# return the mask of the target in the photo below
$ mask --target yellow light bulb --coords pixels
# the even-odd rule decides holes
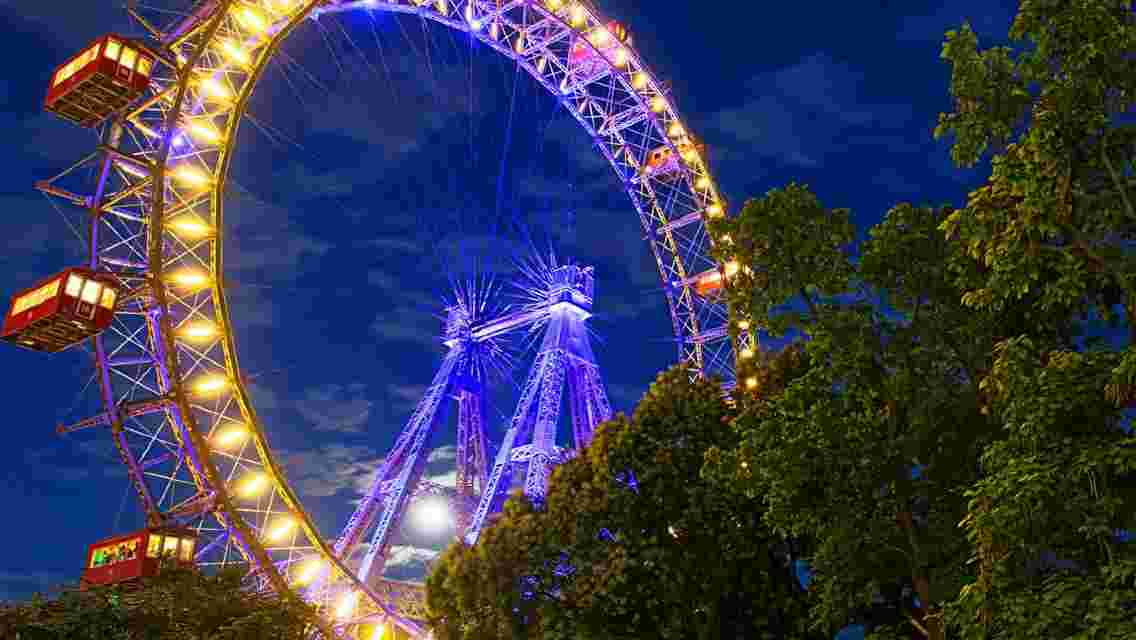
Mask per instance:
[[[257,34],[265,32],[268,28],[269,24],[264,15],[252,8],[247,6],[241,6],[236,13],[237,21],[245,28]]]
[[[546,0],[546,6],[551,10],[555,11],[559,9],[563,4],[563,0]]]
[[[312,558],[301,565],[295,575],[295,582],[302,585],[312,581],[319,573],[323,566],[323,562],[318,558]]]
[[[187,270],[174,272],[170,277],[173,283],[186,288],[195,288],[203,286],[207,284],[209,279],[206,274],[199,271]]]
[[[183,215],[170,222],[169,226],[181,235],[192,238],[202,238],[211,234],[212,230],[209,226],[202,222],[192,215]]]
[[[651,110],[657,113],[661,112],[665,110],[667,105],[665,98],[661,96],[655,96],[651,101]]]
[[[627,64],[628,60],[628,55],[627,50],[621,47],[616,51],[613,62],[617,67],[623,67]]]
[[[523,32],[519,32],[517,36],[514,49],[519,54],[524,52],[525,36]]]
[[[743,331],[748,330],[750,326],[750,322],[745,320],[738,322],[738,328]]]
[[[212,324],[207,322],[199,322],[187,325],[178,330],[179,337],[197,340],[208,339],[214,337],[217,333],[216,327]]]
[[[269,0],[268,5],[270,9],[278,13],[287,13],[291,8],[294,0]]]
[[[236,425],[226,429],[214,437],[216,444],[222,448],[229,448],[243,441],[248,434],[247,428],[243,425]]]
[[[210,394],[221,390],[227,387],[229,383],[227,379],[223,376],[217,375],[209,376],[194,383],[193,388],[194,392],[198,394]]]
[[[697,188],[701,189],[705,189],[709,188],[711,184],[710,180],[707,176],[703,176],[698,179],[696,184]]]
[[[269,480],[267,475],[261,472],[254,472],[244,478],[235,492],[242,497],[249,498],[254,497],[265,489],[269,484]]]
[[[722,215],[722,208],[720,204],[715,203],[708,206],[706,210],[709,215],[713,217],[717,217]]]
[[[250,54],[239,45],[229,40],[221,40],[220,45],[223,54],[226,58],[235,63],[242,66],[249,66],[251,62]]]
[[[746,380],[746,387],[750,389],[756,388],[758,384],[758,379],[755,377],[751,377]]]
[[[608,43],[610,36],[609,32],[602,26],[596,28],[592,33],[589,39],[590,39],[594,46],[600,47]]]
[[[751,348],[746,348],[741,350],[740,354],[741,358],[745,359],[749,359],[754,356],[754,352]]]
[[[641,90],[647,87],[649,79],[648,75],[644,72],[636,72],[632,78],[632,85],[637,90]]]
[[[684,131],[682,126],[678,121],[672,123],[668,130],[668,135],[672,137],[679,137],[683,135]]]
[[[189,123],[186,127],[191,136],[203,142],[210,143],[216,143],[220,141],[222,137],[221,133],[214,125],[198,120]]]
[[[570,23],[574,26],[579,26],[584,22],[587,16],[585,8],[581,4],[577,3],[572,6]]]
[[[449,8],[447,0],[436,0],[436,7],[439,14],[443,16],[448,16]]]
[[[370,640],[382,640],[385,632],[385,626],[382,624],[377,624],[375,627]]]
[[[232,99],[233,95],[229,89],[219,81],[212,78],[204,78],[198,82],[198,90],[207,97],[220,101],[227,101]]]
[[[190,187],[203,187],[209,184],[210,180],[209,176],[202,170],[191,165],[185,164],[175,168],[171,173],[174,178],[183,184]]]
[[[354,611],[358,597],[358,593],[352,590],[351,592],[345,593],[336,607],[336,616],[341,619],[344,619],[350,617]]]
[[[270,541],[277,542],[283,539],[295,528],[296,524],[295,520],[289,516],[284,516],[278,520],[268,532],[267,537]]]
[[[735,275],[739,269],[739,265],[737,261],[730,261],[725,264],[725,275],[728,277]]]

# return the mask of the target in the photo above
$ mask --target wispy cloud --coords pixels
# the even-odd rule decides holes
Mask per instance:
[[[289,480],[303,497],[330,497],[343,493],[355,497],[364,495],[384,459],[368,447],[330,443],[302,451],[285,452],[281,457]]]
[[[849,148],[844,136],[870,131],[869,137],[862,139],[859,147],[869,143],[894,151],[897,144],[911,145],[899,133],[912,118],[912,108],[903,104],[876,101],[865,95],[862,89],[865,73],[826,54],[815,54],[785,68],[755,76],[745,85],[750,97],[738,106],[720,111],[709,118],[710,128],[726,139],[732,139],[731,149],[745,149],[747,154],[760,154],[789,166],[810,168],[821,165],[828,154]]]
[[[362,432],[369,421],[374,404],[367,396],[367,386],[362,383],[345,384],[329,384],[306,389],[303,393],[303,397],[296,402],[296,410],[318,431],[353,433]]]

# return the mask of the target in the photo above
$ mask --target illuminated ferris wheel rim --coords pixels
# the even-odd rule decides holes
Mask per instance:
[[[589,5],[561,0],[436,0],[331,2],[312,0],[208,0],[195,6],[194,15],[167,34],[152,32],[172,54],[166,62],[177,72],[164,87],[156,80],[155,96],[125,118],[123,124],[140,139],[143,159],[119,158],[124,170],[151,171],[154,185],[147,218],[141,221],[148,281],[158,313],[147,329],[163,358],[156,382],[177,446],[185,449],[185,473],[224,530],[221,545],[234,548],[265,582],[278,590],[297,590],[293,563],[313,557],[345,580],[351,601],[333,605],[349,618],[360,593],[382,612],[383,602],[350,575],[321,538],[275,460],[240,373],[223,280],[223,202],[230,161],[247,103],[269,62],[287,36],[307,18],[338,11],[371,10],[415,14],[465,32],[513,60],[563,103],[592,137],[621,180],[644,226],[664,282],[682,359],[712,374],[707,349],[715,343],[729,355],[733,345],[723,309],[695,291],[704,282],[719,283],[724,276],[709,257],[710,240],[703,221],[725,214],[701,151],[691,141],[660,83],[646,69],[630,45],[613,36],[606,22]],[[237,453],[235,462],[217,457],[239,416],[254,451]],[[125,265],[131,261],[110,256],[127,241],[104,244],[92,233],[92,266]],[[306,538],[307,545],[291,544],[283,561],[275,541],[280,533]],[[247,508],[252,489],[269,489],[266,507]],[[114,355],[98,348],[101,370],[116,373]],[[133,478],[142,475],[147,463],[124,456]],[[153,514],[159,501],[139,488],[147,512]],[[106,402],[108,413],[121,411],[112,394]],[[732,359],[718,357],[721,371],[728,374]],[[201,398],[224,393],[227,399],[210,404]],[[650,164],[661,157],[671,165]]]

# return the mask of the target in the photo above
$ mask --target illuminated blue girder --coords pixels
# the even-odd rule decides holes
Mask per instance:
[[[585,322],[590,315],[594,284],[593,269],[565,266],[554,269],[545,283],[548,314],[542,343],[490,473],[488,483],[465,535],[466,542],[472,544],[476,542],[489,515],[500,510],[512,484],[515,465],[528,463],[523,492],[535,502],[542,503],[546,495],[548,480],[552,468],[589,444],[595,427],[612,416],[612,412],[589,341]],[[555,446],[564,382],[568,382],[569,404],[573,425],[573,450],[567,451]]]

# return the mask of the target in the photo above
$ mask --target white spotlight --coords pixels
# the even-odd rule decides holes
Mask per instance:
[[[448,504],[443,500],[436,498],[431,498],[414,507],[413,520],[417,528],[430,533],[439,533],[451,525],[451,516]]]

